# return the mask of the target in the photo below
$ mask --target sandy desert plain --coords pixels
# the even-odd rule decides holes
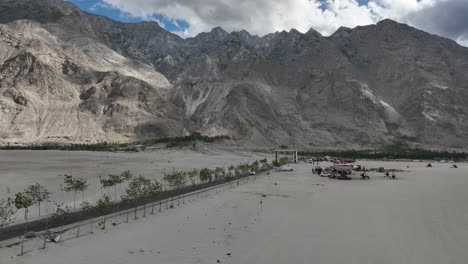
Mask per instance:
[[[90,235],[56,244],[50,243],[46,250],[38,250],[18,257],[18,247],[0,248],[0,264],[86,264],[163,263],[167,264],[196,263],[249,263],[264,264],[309,263],[331,264],[344,263],[374,263],[378,264],[411,263],[431,264],[468,263],[468,164],[460,163],[458,169],[449,168],[451,164],[434,162],[432,168],[426,168],[426,162],[357,161],[368,168],[383,167],[390,169],[401,169],[396,180],[385,179],[382,173],[370,173],[371,179],[363,182],[357,174],[352,181],[331,180],[311,174],[312,164],[302,163],[293,165],[294,172],[273,172],[269,175],[264,174],[249,183],[215,192],[175,208]],[[162,169],[224,166],[266,157],[271,159],[271,154],[236,152],[219,150],[202,153],[181,151],[124,154],[110,153],[58,152],[0,152],[2,170],[0,177],[2,194],[8,188],[12,194],[37,180],[54,190],[61,184],[59,174],[70,173],[91,179],[102,173],[117,173],[125,169],[150,176],[155,171],[160,175]],[[99,197],[100,191],[96,181],[96,189],[90,189],[87,197]],[[70,197],[62,194],[54,198],[70,202]]]
[[[42,207],[42,215],[55,209],[55,203],[63,203],[74,209],[73,193],[63,192],[64,174],[85,178],[90,188],[85,191],[85,201],[94,202],[104,194],[115,199],[114,188],[102,189],[99,177],[105,178],[110,174],[119,174],[127,170],[136,176],[141,175],[165,183],[162,180],[164,173],[171,173],[175,170],[186,171],[196,169],[234,166],[273,156],[273,154],[255,153],[240,151],[228,151],[221,148],[206,148],[198,151],[184,150],[163,150],[140,152],[122,152],[50,151],[0,151],[0,198],[14,197],[15,193],[23,191],[28,185],[38,183],[44,185],[52,194],[50,203],[44,203]],[[38,209],[34,206],[29,209],[29,220],[38,219]],[[82,193],[76,195],[76,208],[82,203]],[[124,190],[119,186],[117,192],[117,199],[119,199]],[[17,220],[21,222],[23,218],[18,215]]]

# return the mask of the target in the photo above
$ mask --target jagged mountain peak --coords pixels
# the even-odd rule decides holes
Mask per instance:
[[[292,34],[299,35],[303,35],[303,33],[302,33],[296,29],[292,28],[293,29],[290,29],[289,33]]]
[[[228,31],[227,33],[223,28],[218,26],[218,27],[213,28],[210,32],[210,33],[220,35],[218,36],[223,36],[228,35]]]
[[[332,37],[342,35],[346,35],[352,32],[353,30],[353,29],[346,27],[340,26],[342,27],[340,27],[329,37]]]
[[[311,28],[304,34],[310,36],[323,37],[322,34],[315,30],[316,29]]]
[[[200,33],[194,37],[187,40],[196,42],[198,41],[207,42],[215,42],[223,40],[230,34],[223,29],[224,28],[219,27],[215,27],[209,32],[204,32]]]
[[[243,29],[243,30],[238,31],[239,34],[245,36],[255,36],[253,35],[251,34],[247,31]],[[258,35],[254,35],[256,36]]]
[[[393,26],[393,27],[397,26],[406,26],[406,24],[401,23],[391,19],[384,19],[376,23],[377,28],[378,27]]]

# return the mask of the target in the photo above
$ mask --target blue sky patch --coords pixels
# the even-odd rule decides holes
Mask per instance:
[[[161,26],[167,30],[172,32],[183,31],[189,27],[189,22],[182,20],[176,20],[170,19],[160,14],[153,14],[151,17],[143,19],[143,18],[134,16],[129,13],[125,12],[110,5],[100,0],[66,0],[76,5],[81,9],[87,12],[108,17],[111,19],[127,23],[131,23],[140,22],[146,20],[153,20],[158,22]]]

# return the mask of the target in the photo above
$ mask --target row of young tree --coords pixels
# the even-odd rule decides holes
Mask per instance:
[[[50,201],[51,193],[43,185],[36,183],[37,184],[30,185],[22,192],[16,193],[14,199],[10,198],[4,199],[0,199],[0,229],[6,226],[16,220],[16,215],[18,210],[23,209],[24,211],[24,217],[27,222],[28,216],[29,208],[35,204],[38,207],[39,217],[41,213],[41,204]]]
[[[141,175],[136,177],[129,171],[125,171],[119,174],[110,174],[106,177],[99,177],[102,190],[107,188],[107,194],[101,196],[101,197],[94,205],[85,200],[85,191],[91,186],[86,179],[69,175],[64,175],[64,183],[62,187],[63,191],[73,194],[73,209],[76,209],[76,196],[81,193],[82,195],[81,209],[91,215],[101,215],[112,211],[111,190],[113,189],[114,202],[118,201],[118,186],[121,191],[120,198],[123,201],[135,204],[149,198],[154,197],[160,194],[164,191],[163,182],[153,179],[147,178]],[[228,168],[220,167],[213,169],[205,168],[188,171],[173,171],[173,173],[164,175],[163,180],[172,190],[176,190],[186,186],[189,181],[193,187],[198,183],[210,183],[214,181],[219,181],[228,180],[243,175],[251,174],[257,171],[272,168],[265,159],[248,164],[247,163],[236,166],[229,166]],[[38,215],[41,216],[41,203],[50,202],[52,193],[40,184],[36,183],[27,187],[23,192],[16,193],[14,198],[0,199],[0,230],[15,221],[18,210],[24,210],[24,218],[27,224],[29,208],[35,205],[38,209]],[[60,223],[65,221],[71,214],[72,208],[66,205],[56,203],[56,209],[51,214],[52,220]],[[122,191],[124,183],[126,185],[123,193]]]

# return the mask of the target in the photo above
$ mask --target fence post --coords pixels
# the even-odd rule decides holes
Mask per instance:
[[[127,212],[126,215],[126,223],[129,223],[129,212]]]
[[[159,201],[159,206],[160,204],[159,208],[159,212],[163,211],[162,210],[162,201]]]
[[[167,197],[166,202],[166,211],[168,208],[168,201],[169,199]]]
[[[43,237],[43,248],[41,249],[45,249],[46,247],[46,234],[50,233],[48,231],[48,223],[49,217],[47,217],[46,220],[46,226],[45,231]]]
[[[91,229],[90,233],[93,234],[93,223],[91,220],[90,225],[90,231]]]
[[[144,204],[143,209],[143,217],[146,217],[146,204]]]
[[[153,216],[154,212],[154,204],[153,202],[151,209],[151,213]]]
[[[137,207],[135,207],[134,210],[134,220],[137,220]]]
[[[77,231],[77,237],[76,235],[77,239],[80,235],[80,226],[78,226]]]
[[[103,226],[103,230],[107,229],[106,228],[107,216],[105,216],[104,219]]]
[[[178,204],[179,207],[180,205],[180,194],[177,198]]]
[[[25,238],[27,231],[27,223],[28,225],[27,213],[28,209],[26,207],[25,209],[25,227],[23,237],[21,243],[21,251],[20,255],[23,256],[24,254],[24,244]]]

